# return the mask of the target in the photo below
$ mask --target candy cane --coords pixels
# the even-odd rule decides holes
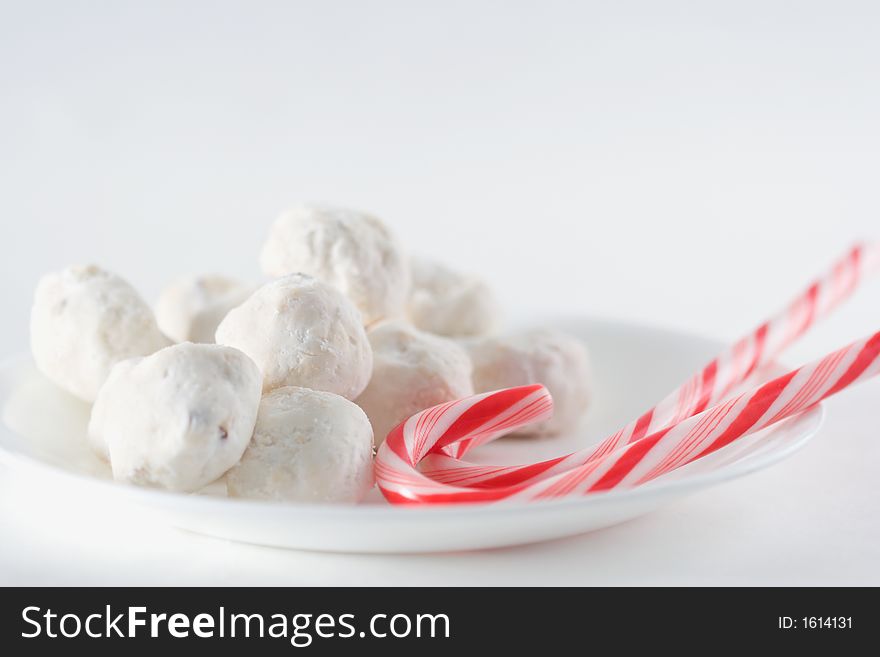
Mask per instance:
[[[720,401],[761,367],[773,361],[780,352],[801,336],[819,320],[825,317],[853,292],[861,281],[880,264],[880,244],[856,244],[823,276],[813,282],[783,310],[729,347],[655,406],[595,446],[578,452],[581,464],[603,456],[623,445],[635,442],[695,414]],[[487,441],[483,436],[452,444],[443,450],[451,459],[434,459],[432,476],[453,478],[459,485],[491,486],[495,484],[508,485],[516,481],[518,476],[525,480],[534,476],[531,467],[474,465],[459,460],[468,450]],[[560,464],[544,471],[542,476],[548,477],[556,473],[564,466]],[[566,460],[564,465],[570,467],[576,464]]]
[[[448,459],[438,451],[463,441],[489,440],[526,425],[546,419],[552,414],[552,400],[543,385],[525,386],[482,394],[427,409],[413,416],[395,428],[380,447],[376,459],[377,482],[386,499],[394,503],[421,503],[426,504],[548,499],[637,486],[702,457],[738,439],[775,424],[802,411],[856,383],[880,373],[880,332],[737,396],[584,463],[582,456],[588,450],[519,468],[532,470],[531,477],[518,477],[515,482],[488,487],[466,486],[433,478],[416,468],[429,454]],[[541,479],[541,474],[562,464],[562,471]]]

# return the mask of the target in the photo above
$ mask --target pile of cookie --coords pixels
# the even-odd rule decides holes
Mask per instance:
[[[260,286],[217,275],[183,277],[166,288],[153,311],[133,287],[117,275],[93,265],[72,267],[44,276],[37,287],[31,317],[31,346],[36,365],[49,380],[92,405],[88,434],[91,447],[110,463],[115,480],[191,493],[222,477],[230,496],[296,502],[358,502],[373,487],[372,450],[395,425],[422,409],[480,392],[530,383],[544,383],[555,399],[555,417],[528,430],[535,435],[554,435],[576,427],[591,398],[588,352],[579,340],[554,330],[500,333],[501,317],[493,292],[479,277],[407,255],[384,222],[367,213],[324,205],[301,205],[282,214],[273,224],[259,260],[268,282]]]

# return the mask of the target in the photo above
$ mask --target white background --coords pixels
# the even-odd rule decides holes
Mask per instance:
[[[660,324],[732,339],[758,322],[858,237],[878,237],[880,15],[875,2],[546,2],[0,2],[0,283],[4,311],[0,331],[4,354],[26,349],[29,297],[41,272],[76,262],[94,261],[125,275],[152,300],[167,280],[183,272],[219,271],[257,280],[256,255],[269,223],[284,206],[299,200],[326,200],[372,210],[385,218],[411,247],[484,274],[513,311],[591,313]],[[461,583],[588,584],[653,583],[880,584],[879,385],[873,382],[832,401],[824,431],[806,450],[772,469],[700,495],[647,518],[585,537],[511,550],[427,557],[372,557],[299,553],[238,545],[122,523],[64,503],[0,472],[0,583]],[[792,363],[815,356],[880,327],[880,286],[874,284],[788,355]]]

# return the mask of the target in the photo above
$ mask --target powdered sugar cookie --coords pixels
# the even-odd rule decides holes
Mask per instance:
[[[551,394],[554,404],[554,413],[551,419],[524,429],[522,433],[537,434],[555,434],[575,426],[588,406],[591,394],[591,375],[587,351],[582,342],[564,333],[553,330],[532,330],[511,335],[487,338],[465,342],[473,365],[473,382],[476,393],[535,383],[542,383]]]
[[[372,368],[372,352],[358,312],[354,305],[335,288],[304,274],[291,274],[263,286],[243,303],[229,312],[217,329],[216,342],[240,349],[254,360],[262,371],[264,392],[283,386],[301,386],[334,393],[349,399],[357,397],[366,387]]]
[[[250,440],[255,425],[261,390],[260,372],[254,363],[242,352],[225,346],[184,343],[165,348],[150,356],[124,361],[116,365],[98,395],[89,422],[89,440],[97,451],[109,454],[114,478],[120,481],[181,491],[196,491],[218,478],[239,461]]]
[[[37,367],[53,382],[81,399],[93,401],[113,366],[123,360],[152,353],[171,343],[158,328],[153,312],[131,285],[118,276],[93,265],[72,267],[45,275],[37,285],[30,321],[31,348]]]
[[[323,205],[301,205],[284,212],[274,223],[261,254],[261,266],[267,275],[277,277],[296,272],[302,272],[334,286],[353,301],[362,314],[365,325],[381,319],[402,316],[409,289],[409,267],[408,262],[392,233],[378,218],[363,212]]]
[[[431,406],[472,394],[471,365],[467,354],[463,348],[451,340],[420,331],[406,322],[397,320],[379,323],[367,333],[374,353],[373,375],[368,386],[355,402],[364,409],[372,424],[376,442],[380,444],[395,425],[416,412]]]
[[[212,343],[218,325],[230,310],[245,301],[256,287],[219,275],[204,275],[179,278],[164,289],[156,305],[156,316],[158,324],[163,333],[176,342]]]
[[[267,393],[261,401],[253,437],[240,462],[225,477],[229,496],[297,502],[359,502],[372,486],[372,429],[366,415],[357,405],[335,394],[298,387],[282,387]]]

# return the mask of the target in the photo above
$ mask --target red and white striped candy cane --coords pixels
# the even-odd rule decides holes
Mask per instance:
[[[450,445],[467,440],[497,437],[531,423],[545,419],[552,414],[552,401],[543,385],[524,386],[478,395],[421,411],[394,429],[380,447],[376,459],[377,484],[389,502],[433,504],[548,499],[637,486],[702,457],[734,441],[797,414],[853,384],[880,373],[880,332],[746,392],[584,463],[581,452],[524,467],[532,469],[532,477],[519,477],[509,483],[495,482],[492,487],[466,486],[428,476],[416,468],[424,459]],[[562,464],[562,471],[544,479],[539,475]]]
[[[857,244],[832,266],[826,274],[813,282],[783,310],[729,347],[655,406],[600,443],[578,453],[583,463],[599,458],[623,445],[631,443],[674,424],[701,411],[723,399],[757,370],[775,359],[780,352],[801,336],[820,319],[826,316],[853,292],[861,281],[880,264],[880,247],[876,244]],[[456,470],[454,477],[458,484],[485,487],[495,484],[508,485],[519,477],[528,478],[534,476],[531,467],[474,465],[459,460],[468,450],[486,441],[485,436],[453,444],[443,450],[449,459],[434,459],[432,476],[452,476],[447,470]],[[548,477],[559,471],[561,464],[545,471],[542,476]]]

